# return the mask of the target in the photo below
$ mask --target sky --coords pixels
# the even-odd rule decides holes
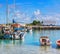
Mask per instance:
[[[39,20],[39,21],[43,21],[44,22],[44,24],[55,24],[55,25],[60,25],[60,0],[0,0],[0,24],[4,24],[7,23],[7,18],[8,18],[8,23],[12,23],[12,19],[14,19],[16,21],[21,23],[31,23],[33,20]],[[8,4],[8,9],[7,9],[7,4]],[[9,11],[7,12],[7,10]],[[8,14],[7,13],[8,13]]]

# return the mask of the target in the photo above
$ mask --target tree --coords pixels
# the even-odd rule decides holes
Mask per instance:
[[[41,24],[40,21],[37,21],[37,24],[40,25]]]
[[[37,24],[37,21],[35,19],[32,24],[35,25]]]
[[[40,25],[41,24],[40,21],[34,20],[32,24],[35,25]]]
[[[43,26],[43,21],[41,23]]]
[[[26,25],[43,25],[43,21],[41,22],[37,20],[35,20],[31,23]]]

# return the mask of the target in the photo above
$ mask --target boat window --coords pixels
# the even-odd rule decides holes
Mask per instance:
[[[46,42],[46,39],[42,39],[42,42]]]

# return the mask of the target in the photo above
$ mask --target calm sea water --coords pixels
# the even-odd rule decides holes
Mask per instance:
[[[60,30],[34,30],[31,32],[26,32],[24,40],[0,40],[0,54],[54,54],[52,53],[56,54],[60,54],[60,48],[57,48],[56,44],[56,40],[60,39]],[[40,36],[48,36],[49,37],[51,42],[52,42],[51,46],[40,46],[40,44],[39,40]]]

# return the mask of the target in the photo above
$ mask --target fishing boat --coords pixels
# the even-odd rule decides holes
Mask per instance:
[[[46,36],[41,36],[39,40],[41,44],[41,45],[45,45],[49,46],[51,44],[49,38]]]
[[[56,42],[57,46],[60,46],[60,40],[57,40]]]

